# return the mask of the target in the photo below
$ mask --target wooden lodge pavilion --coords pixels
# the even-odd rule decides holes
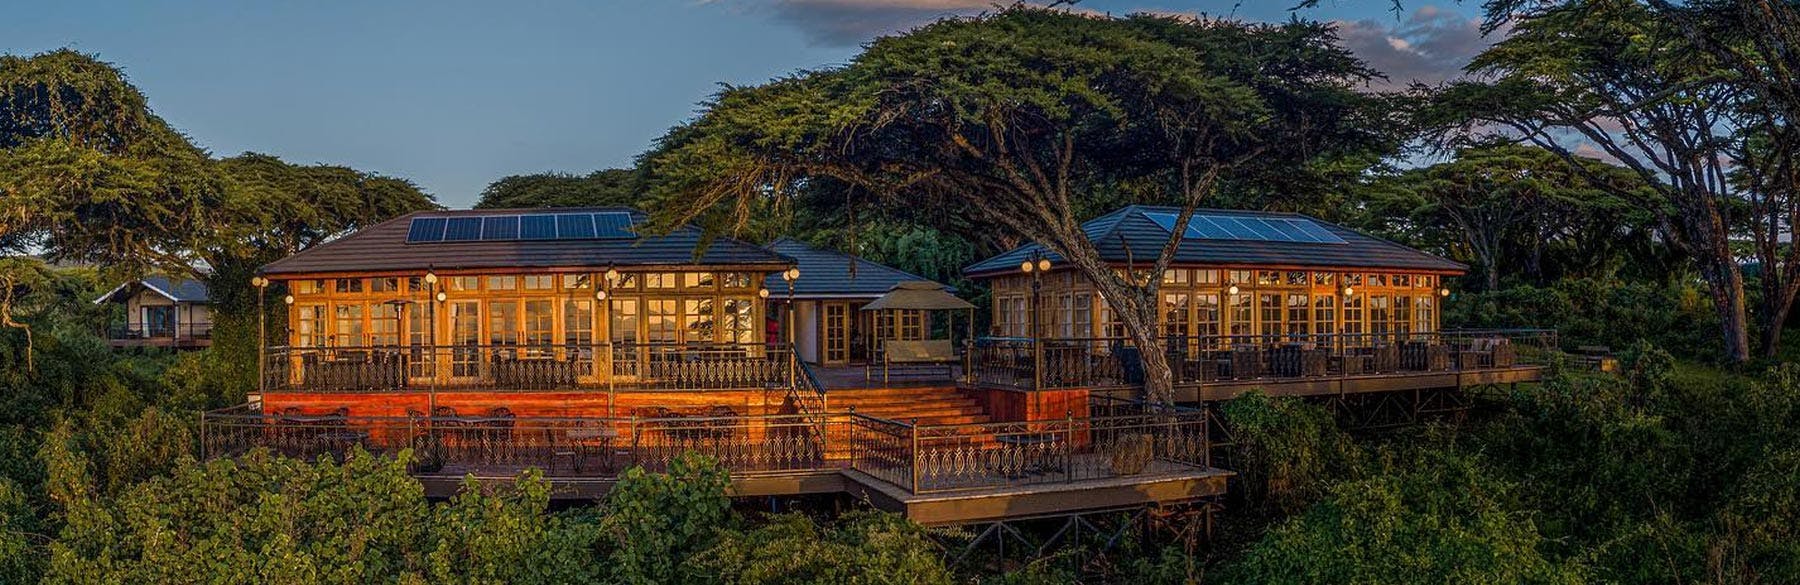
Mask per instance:
[[[732,472],[737,496],[844,492],[928,524],[961,524],[1212,501],[1231,473],[1214,467],[1210,448],[1226,437],[1203,405],[1251,388],[1351,402],[1358,396],[1410,395],[1413,417],[1435,408],[1426,397],[1471,386],[1536,380],[1543,371],[1531,362],[1555,341],[1543,333],[1438,331],[1438,306],[1463,266],[1308,217],[1207,210],[1188,223],[1176,267],[1162,277],[1170,355],[1186,405],[1172,411],[1136,402],[1136,355],[1094,293],[1054,255],[1029,245],[970,266],[967,273],[993,283],[992,335],[966,339],[944,286],[868,261],[786,240],[764,247],[725,237],[709,242],[691,226],[663,235],[639,234],[640,211],[603,209],[425,211],[397,218],[269,264],[256,283],[276,287],[286,308],[286,341],[263,348],[261,388],[248,404],[205,414],[202,432],[207,455],[226,458],[259,446],[302,457],[413,450],[412,468],[433,495],[450,495],[466,475],[500,482],[526,467],[541,467],[563,497],[597,497],[629,465],[658,469],[684,450],[711,454]],[[1088,235],[1120,270],[1134,270],[1133,258],[1153,258],[1173,227],[1173,210],[1131,206],[1087,223]],[[877,362],[891,378],[870,375]]]

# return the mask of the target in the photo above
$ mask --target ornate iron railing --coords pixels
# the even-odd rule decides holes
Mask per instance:
[[[607,418],[520,417],[505,413],[470,416],[373,417],[343,414],[265,413],[251,406],[207,412],[202,417],[202,446],[205,457],[234,457],[260,447],[288,456],[309,459],[324,457],[341,458],[355,448],[389,456],[411,449],[410,467],[416,472],[450,474],[512,474],[526,467],[537,467],[557,477],[611,477],[633,465],[655,471],[665,470],[676,455],[692,451],[710,456],[735,475],[832,469],[844,460],[831,461],[817,435],[817,420],[799,415],[693,416]]]
[[[1178,385],[1224,380],[1249,380],[1495,369],[1547,364],[1558,351],[1556,331],[1537,329],[1500,330],[1496,329],[1409,333],[1355,334],[1230,335],[1165,338],[1163,352]],[[1020,389],[1124,387],[1141,385],[1144,377],[1140,350],[1127,338],[1040,338],[982,338],[973,345],[969,379],[978,386]]]
[[[117,325],[108,327],[105,333],[108,339],[117,340],[189,340],[210,339],[213,323],[180,323],[173,325],[157,325],[143,324]]]
[[[265,352],[264,390],[274,392],[370,392],[422,390],[538,391],[632,389],[683,390],[732,389],[762,389],[792,386],[795,364],[787,347],[762,344],[599,344],[580,345],[475,344],[446,346],[394,346],[274,347]]]

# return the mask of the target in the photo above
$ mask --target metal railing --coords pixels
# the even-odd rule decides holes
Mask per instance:
[[[1540,329],[1496,329],[1418,333],[1243,335],[1172,337],[1164,339],[1164,354],[1178,385],[1225,380],[1276,379],[1423,372],[1464,371],[1547,364],[1558,351],[1556,331]],[[1144,376],[1139,349],[1127,338],[1042,338],[980,338],[973,347],[968,377],[977,386],[1022,389],[1125,387],[1140,385]]]
[[[1203,410],[1149,406],[1144,403],[1095,399],[1085,417],[1072,414],[1060,420],[923,425],[851,413],[851,468],[918,494],[953,492],[1012,486],[1068,483],[1090,480],[1204,470],[1210,467],[1208,418]]]
[[[511,474],[532,466],[559,477],[613,477],[632,466],[662,472],[681,452],[697,452],[711,457],[737,475],[807,471],[836,468],[843,460],[829,461],[812,418],[796,415],[683,416],[641,417],[525,417],[502,412],[475,416],[353,416],[342,412],[321,414],[267,413],[244,406],[204,413],[200,433],[206,458],[236,457],[259,447],[298,459],[341,458],[356,448],[391,457],[410,448],[409,469],[426,474]]]
[[[792,386],[795,364],[787,347],[759,344],[600,344],[581,345],[475,344],[444,346],[402,346],[273,347],[265,352],[264,391],[321,392],[446,391],[464,390],[518,391],[642,389],[672,390],[755,389]]]
[[[156,325],[138,324],[116,325],[108,327],[105,332],[106,338],[114,340],[177,340],[210,339],[213,323],[181,323],[173,325]]]
[[[205,458],[233,458],[261,448],[289,457],[341,459],[356,449],[390,457],[409,452],[408,466],[414,473],[444,475],[512,475],[533,466],[554,477],[612,478],[631,466],[661,472],[681,453],[694,452],[712,457],[734,476],[834,471],[850,467],[914,493],[937,493],[1195,471],[1210,467],[1208,421],[1203,411],[1095,398],[1085,415],[1045,421],[920,425],[855,414],[602,417],[518,417],[502,409],[479,415],[353,416],[342,410],[328,413],[268,412],[246,405],[202,414],[201,443]]]

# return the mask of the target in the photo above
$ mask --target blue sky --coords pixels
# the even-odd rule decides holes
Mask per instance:
[[[256,150],[299,163],[333,163],[413,179],[447,206],[467,207],[487,183],[504,175],[545,171],[582,172],[624,165],[723,83],[750,84],[792,71],[844,63],[867,39],[946,15],[979,12],[994,5],[993,0],[650,0],[481,2],[442,0],[244,2],[223,0],[164,2],[60,0],[11,6],[0,21],[0,52],[26,54],[67,47],[94,54],[123,68],[161,116],[221,157]],[[1324,7],[1299,13],[1306,18],[1339,21],[1345,44],[1399,82],[1441,80],[1487,43],[1476,32],[1472,5],[1408,3],[1405,14],[1394,14],[1388,0],[1326,0]],[[1255,20],[1286,20],[1291,0],[1264,2],[1085,0],[1078,9],[1117,13],[1152,11],[1232,15]]]

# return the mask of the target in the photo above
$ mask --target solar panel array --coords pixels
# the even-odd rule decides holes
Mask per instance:
[[[598,212],[594,213],[555,213],[413,218],[409,226],[407,243],[469,242],[474,241],[524,241],[614,239],[635,239],[631,214],[624,212]]]
[[[1184,233],[1184,239],[1235,240],[1330,244],[1346,244],[1345,240],[1313,221],[1305,218],[1283,217],[1263,217],[1201,213],[1197,212],[1190,217]],[[1172,232],[1178,214],[1165,212],[1153,212],[1143,214],[1163,229]]]

